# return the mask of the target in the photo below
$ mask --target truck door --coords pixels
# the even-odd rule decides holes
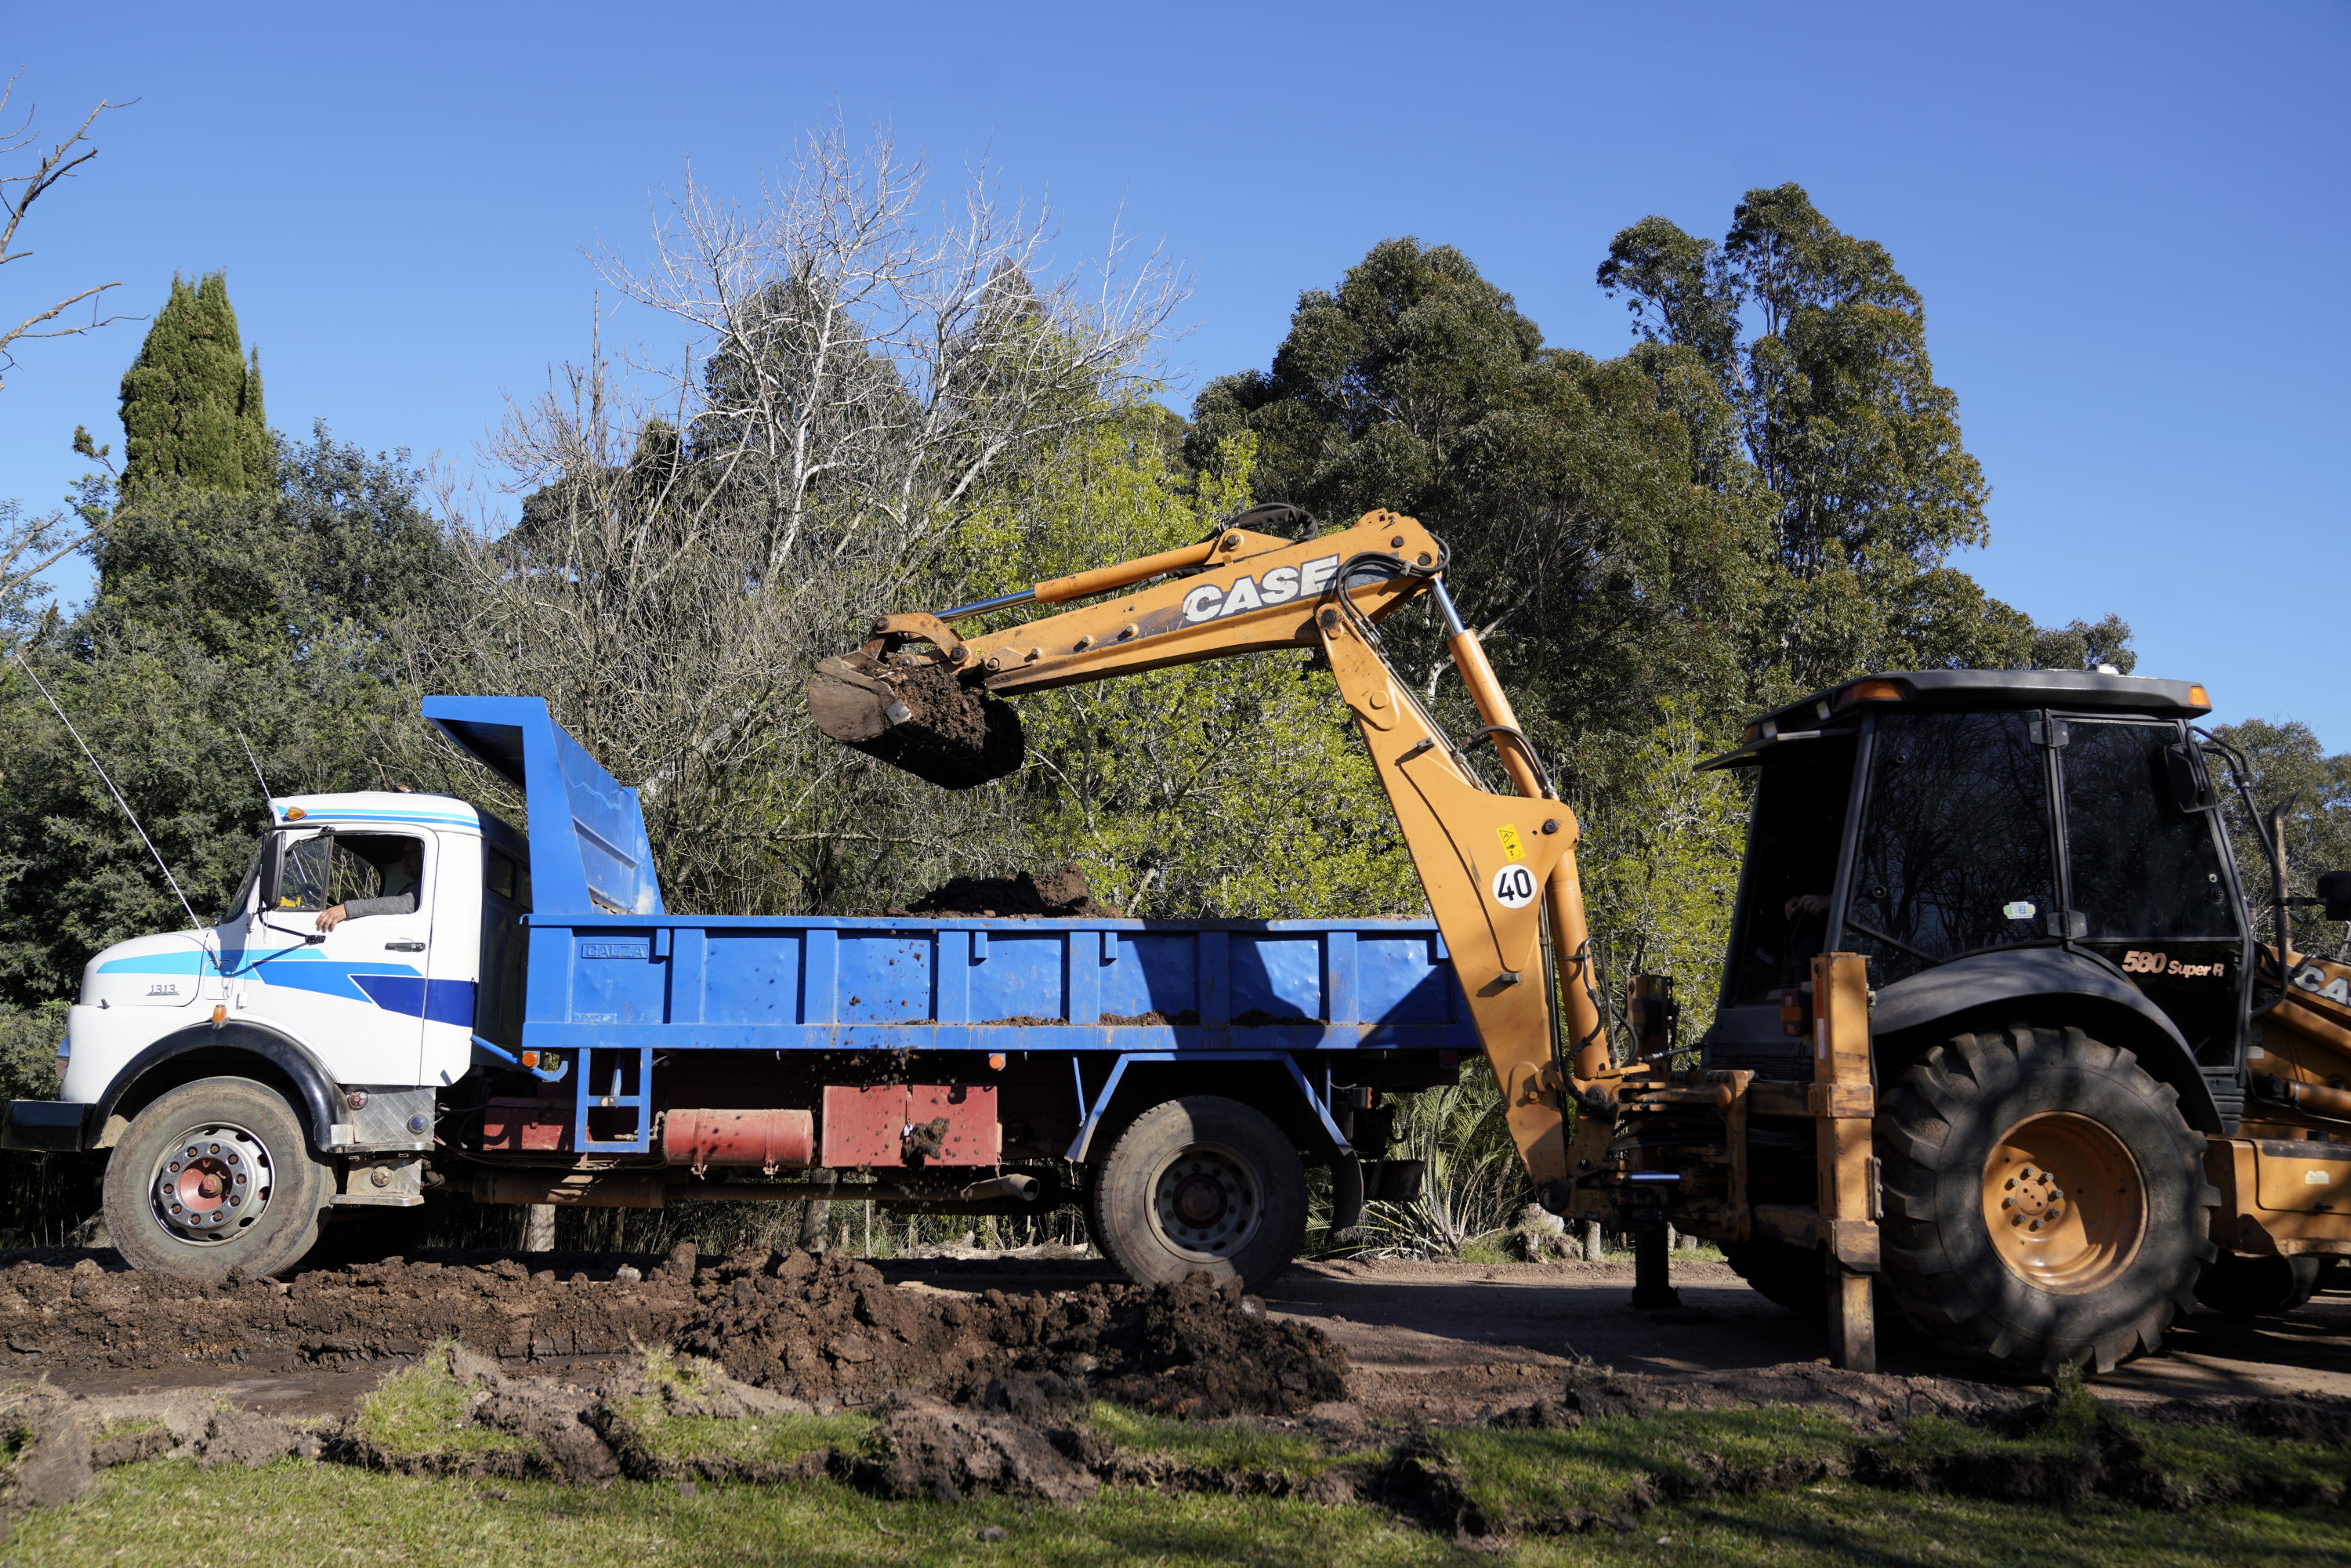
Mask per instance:
[[[2203,1065],[2232,1065],[2238,1042],[2245,939],[2236,896],[2222,859],[2216,810],[2183,810],[2171,776],[2176,768],[2195,766],[2178,724],[2071,717],[2058,720],[2071,923],[2079,942],[2116,964],[2177,1024]]]
[[[261,909],[240,974],[243,1014],[276,1023],[313,1050],[339,1082],[391,1085],[414,1082],[434,988],[428,985],[435,851],[433,837],[418,830],[280,835],[274,906]],[[316,929],[320,914],[340,908],[345,915],[323,936]]]

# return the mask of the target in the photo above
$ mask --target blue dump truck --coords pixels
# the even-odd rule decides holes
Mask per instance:
[[[524,791],[528,835],[452,796],[371,792],[274,799],[249,874],[214,925],[123,942],[91,959],[69,1019],[60,1100],[11,1103],[0,1140],[15,1149],[107,1151],[103,1205],[112,1240],[134,1266],[199,1278],[280,1270],[306,1256],[330,1209],[415,1210],[444,1196],[492,1204],[656,1207],[684,1201],[835,1196],[823,1173],[871,1173],[849,1192],[907,1211],[1034,1214],[1083,1202],[1097,1244],[1136,1281],[1164,1281],[1197,1270],[1262,1282],[1293,1257],[1306,1231],[1309,1167],[1331,1170],[1333,1225],[1353,1224],[1365,1196],[1415,1196],[1420,1167],[1391,1157],[1390,1094],[1451,1082],[1479,1042],[1436,925],[1418,921],[1149,921],[1114,918],[755,917],[672,915],[665,906],[638,802],[531,698],[432,696],[423,713],[451,742]],[[399,1215],[348,1214],[338,1225],[399,1229]]]

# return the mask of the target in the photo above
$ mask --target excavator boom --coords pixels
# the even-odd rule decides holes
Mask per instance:
[[[1554,791],[1472,632],[1460,624],[1443,585],[1446,547],[1415,519],[1379,510],[1342,529],[1300,541],[1230,527],[1197,545],[1040,584],[1026,592],[937,613],[883,616],[859,653],[824,661],[810,682],[810,711],[825,733],[950,788],[968,787],[1018,768],[1017,723],[998,697],[1255,652],[1320,648],[1363,736],[1447,944],[1529,1174],[1541,1186],[1567,1176],[1562,1050],[1597,1071],[1607,1057],[1574,858],[1576,820]],[[1387,660],[1375,624],[1421,593],[1432,596],[1447,622],[1447,646],[1516,793],[1490,791]],[[990,610],[1111,596],[1041,619],[964,638],[953,622]]]

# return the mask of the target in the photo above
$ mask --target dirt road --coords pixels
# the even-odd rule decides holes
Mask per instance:
[[[1549,1393],[1572,1360],[1751,1392],[1758,1399],[1827,1378],[1822,1328],[1764,1301],[1719,1262],[1677,1262],[1680,1312],[1636,1314],[1630,1307],[1630,1263],[1476,1265],[1388,1261],[1299,1264],[1265,1294],[1273,1314],[1313,1322],[1344,1347],[1353,1364],[1353,1397],[1367,1416],[1462,1422]],[[2167,1354],[2135,1363],[2095,1385],[2103,1396],[2127,1400],[2310,1394],[2351,1397],[2351,1291],[2335,1291],[2285,1317],[2249,1324],[2201,1313],[2175,1327]],[[70,1392],[98,1394],[193,1385],[285,1415],[342,1413],[377,1383],[390,1361],[360,1356],[338,1365],[268,1367],[199,1352],[165,1366],[68,1366],[35,1354],[0,1356],[16,1376],[44,1374]],[[982,1259],[884,1262],[880,1270],[889,1282],[921,1296],[1065,1291],[1117,1280],[1106,1263]],[[1974,1372],[1896,1333],[1883,1346],[1881,1370],[1898,1376],[1968,1379]],[[561,1269],[588,1270],[563,1289],[591,1291],[622,1267],[651,1268],[658,1260],[564,1258]],[[41,1253],[39,1265],[63,1270],[86,1258],[110,1275],[121,1267],[112,1253]],[[549,1369],[587,1368],[598,1356],[551,1357]],[[35,1256],[0,1253],[0,1269]],[[137,1310],[111,1301],[110,1315]]]

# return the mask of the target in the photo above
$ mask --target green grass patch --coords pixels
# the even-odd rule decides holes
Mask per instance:
[[[191,1541],[201,1542],[205,1568],[283,1568],[295,1563],[395,1562],[419,1568],[507,1568],[534,1562],[587,1568],[765,1568],[768,1565],[850,1568],[870,1563],[1071,1568],[1111,1563],[1320,1568],[1332,1564],[1399,1568],[1492,1563],[1390,1521],[1375,1509],[1135,1490],[1110,1491],[1081,1509],[1061,1510],[989,1500],[954,1505],[880,1501],[828,1480],[772,1487],[701,1482],[690,1497],[674,1484],[619,1481],[605,1489],[401,1475],[292,1461],[261,1469],[198,1470],[192,1462],[156,1460],[104,1471],[94,1499],[24,1519],[5,1549],[17,1568],[83,1568],[94,1563],[173,1563],[188,1561]],[[1008,1532],[997,1542],[977,1539],[990,1525]]]
[[[871,1441],[874,1423],[864,1416],[849,1413],[731,1418],[656,1414],[650,1419],[633,1420],[637,1439],[646,1452],[658,1457],[687,1459],[719,1456],[749,1461],[788,1462],[810,1452],[826,1449],[862,1452]]]
[[[1629,1531],[1550,1539],[1522,1538],[1499,1558],[1512,1565],[1688,1565],[1692,1568],[2337,1568],[2346,1562],[2351,1514],[2336,1510],[2219,1509],[2181,1515],[2101,1503],[2053,1508],[1890,1492],[1851,1481],[1829,1481],[1791,1491],[1679,1505],[1643,1515]]]
[[[1935,1416],[1907,1422],[1901,1437],[1870,1447],[1863,1471],[1893,1479],[1913,1478],[1941,1490],[1989,1496],[2064,1498],[2070,1487],[2163,1502],[2178,1510],[2211,1502],[2335,1503],[2351,1488],[2351,1454],[2321,1444],[2261,1436],[2230,1426],[2177,1426],[2155,1423],[2098,1400],[2076,1382],[1997,1426],[1981,1427]]]
[[[1479,1564],[1806,1568],[1854,1564],[2060,1568],[2327,1568],[2346,1562],[2351,1514],[2338,1510],[2215,1509],[2181,1516],[2101,1504],[2059,1509],[1890,1492],[1847,1481],[1655,1510],[1628,1532],[1520,1540],[1499,1553],[1464,1552],[1366,1508],[1136,1490],[1108,1492],[1082,1509],[879,1501],[827,1480],[778,1487],[701,1484],[690,1497],[674,1485],[620,1482],[601,1490],[542,1482],[483,1482],[289,1462],[258,1470],[198,1470],[193,1462],[156,1460],[102,1472],[94,1499],[21,1519],[5,1552],[18,1568],[184,1562],[194,1539],[208,1568],[284,1568],[287,1564],[380,1560],[433,1568],[499,1568],[533,1562],[612,1568],[671,1565],[1041,1564],[1050,1568],[1107,1563],[1386,1568]],[[989,1525],[1008,1531],[1001,1542],[976,1539]]]
[[[1786,1406],[1729,1410],[1665,1412],[1645,1417],[1602,1417],[1573,1430],[1446,1429],[1431,1434],[1442,1452],[1459,1469],[1465,1489],[1494,1519],[1511,1524],[1559,1516],[1575,1508],[1615,1513],[1642,1482],[1652,1477],[1696,1487],[1719,1473],[1714,1467],[1761,1470],[1775,1465],[1844,1458],[1855,1441],[1851,1425],[1831,1415]]]
[[[1119,1448],[1223,1469],[1277,1471],[1302,1477],[1317,1474],[1342,1461],[1305,1434],[1273,1431],[1239,1420],[1186,1422],[1158,1418],[1103,1401],[1092,1406],[1087,1420],[1095,1433]]]
[[[359,1433],[388,1452],[402,1455],[443,1454],[468,1456],[528,1449],[529,1445],[518,1437],[468,1424],[473,1390],[451,1373],[445,1355],[436,1348],[417,1364],[392,1374],[359,1404],[355,1419]]]

